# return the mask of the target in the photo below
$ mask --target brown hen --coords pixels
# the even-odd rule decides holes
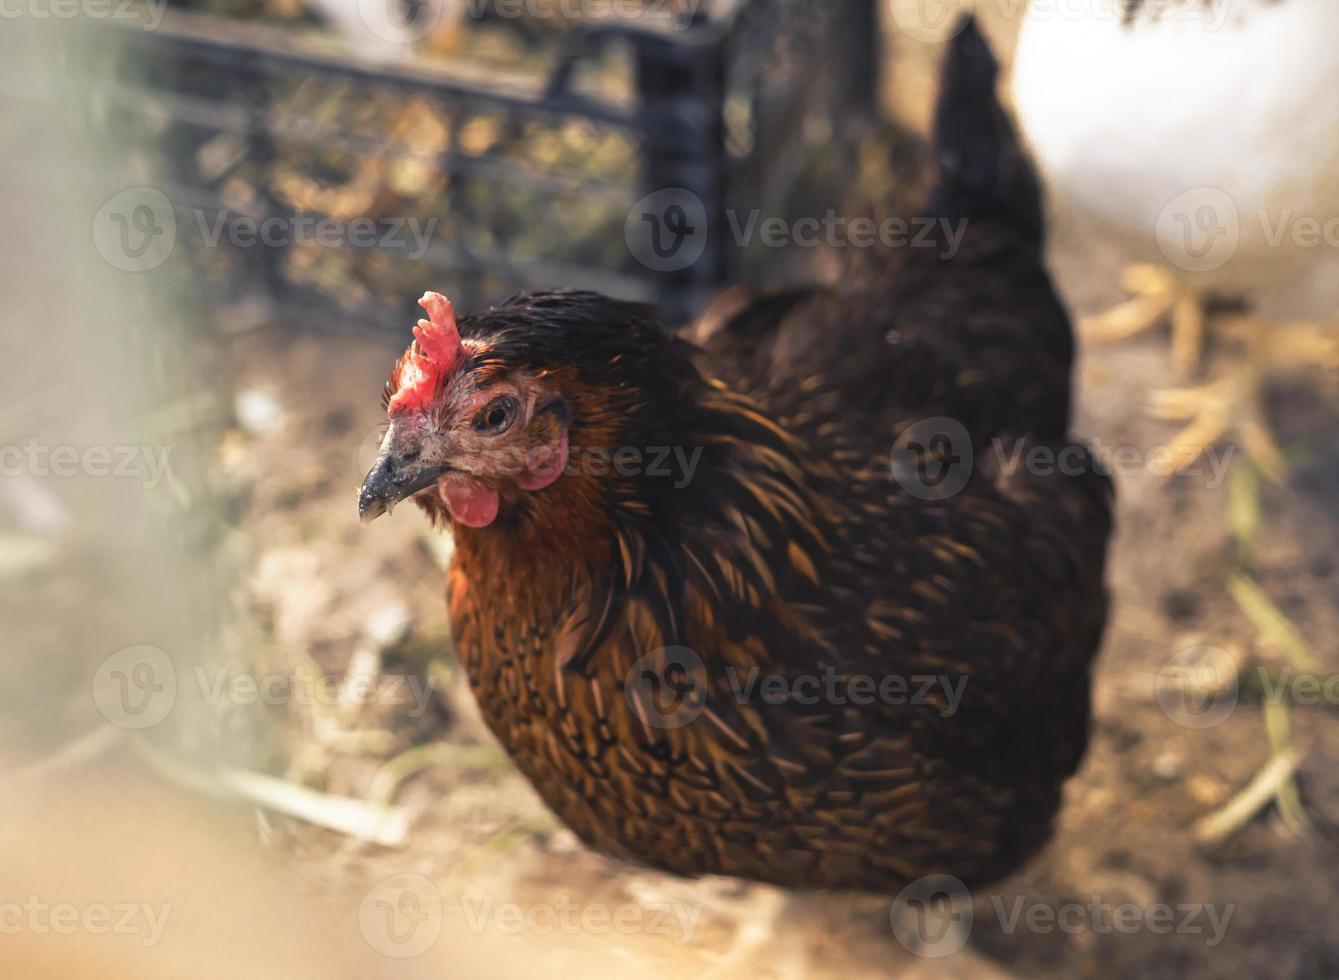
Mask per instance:
[[[950,873],[975,884],[1006,874],[1046,841],[1064,782],[1080,762],[1088,735],[1090,670],[1106,617],[1103,565],[1111,524],[1111,486],[1086,449],[1068,438],[1072,331],[1042,263],[1038,182],[994,96],[995,62],[973,25],[953,41],[938,104],[933,176],[922,214],[935,219],[931,247],[904,247],[858,263],[840,290],[796,292],[720,307],[696,329],[697,344],[666,332],[653,309],[576,291],[529,294],[460,320],[436,293],[388,387],[390,428],[359,500],[366,521],[408,496],[453,530],[457,548],[446,586],[456,649],[487,723],[548,804],[589,846],[686,875],[720,873],[784,885],[889,890],[925,873]],[[1024,467],[1030,448],[1061,455],[1068,467]]]

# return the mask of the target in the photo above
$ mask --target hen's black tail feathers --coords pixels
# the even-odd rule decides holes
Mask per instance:
[[[1005,223],[1040,250],[1044,242],[1044,218],[1040,182],[1030,158],[996,95],[998,65],[973,16],[966,16],[951,42],[941,74],[940,89],[934,116],[932,147],[937,173],[928,203],[933,215],[954,220],[991,220]]]

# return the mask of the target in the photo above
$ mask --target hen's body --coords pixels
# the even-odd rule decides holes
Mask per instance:
[[[1022,127],[1070,226],[1098,235],[1130,266],[1123,280],[1133,299],[1092,318],[1086,327],[1094,339],[1122,340],[1170,319],[1173,362],[1180,375],[1189,375],[1198,365],[1214,299],[1246,300],[1251,316],[1219,320],[1225,335],[1245,340],[1245,355],[1204,385],[1157,394],[1153,414],[1188,423],[1167,447],[1182,468],[1224,436],[1232,435],[1257,467],[1277,482],[1288,473],[1285,455],[1270,431],[1265,391],[1271,380],[1294,386],[1302,375],[1314,374],[1330,385],[1339,371],[1339,334],[1333,321],[1339,302],[1339,127],[1339,62],[1333,55],[1339,5],[1323,0],[1095,0],[1077,16],[1057,16],[1052,4],[1035,4],[1022,27],[1014,68],[1013,97]]]
[[[944,166],[928,213],[969,223],[960,253],[946,262],[939,247],[902,249],[838,293],[798,293],[762,300],[725,319],[700,348],[667,336],[648,310],[583,293],[528,296],[460,322],[472,363],[549,372],[570,394],[572,467],[541,493],[504,492],[498,522],[484,528],[459,527],[447,589],[456,647],[486,721],[546,802],[590,846],[687,875],[721,873],[781,884],[885,890],[924,873],[949,872],[973,883],[1005,874],[1046,840],[1063,782],[1080,760],[1087,740],[1090,668],[1105,620],[1103,561],[1110,524],[1110,484],[1099,474],[1005,473],[991,440],[1068,448],[1071,330],[1040,263],[1040,215],[1034,179],[993,99],[994,63],[973,29],[956,42],[941,100],[938,152]],[[961,420],[976,451],[964,489],[939,501],[912,494],[890,476],[889,455],[898,434],[918,419],[944,415]],[[678,447],[698,464],[655,476],[656,447]],[[641,450],[643,465],[617,468],[619,446]],[[438,497],[422,496],[424,508],[445,519]]]
[[[1339,61],[1333,54],[1339,28],[1339,5],[1322,0],[1096,0],[1084,16],[1058,16],[1050,4],[1035,5],[1024,24],[1014,67],[1013,94],[1024,132],[1055,194],[1119,245],[1131,261],[1170,262],[1193,288],[1247,296],[1264,317],[1330,316],[1339,304],[1339,252],[1322,244],[1320,226],[1339,215]],[[1317,229],[1299,236],[1307,221]]]

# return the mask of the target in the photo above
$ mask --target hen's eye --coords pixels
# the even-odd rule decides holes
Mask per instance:
[[[475,421],[475,428],[492,433],[497,433],[503,431],[510,426],[516,413],[517,405],[515,399],[507,396],[495,400],[482,409]]]

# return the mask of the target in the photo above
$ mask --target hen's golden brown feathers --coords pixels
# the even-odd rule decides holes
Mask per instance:
[[[935,247],[902,249],[836,291],[802,291],[719,308],[699,347],[667,335],[648,309],[581,292],[527,295],[459,323],[475,371],[485,365],[561,401],[571,460],[562,478],[536,493],[487,476],[502,505],[489,526],[460,527],[447,587],[456,648],[487,723],[548,804],[590,845],[683,874],[722,873],[782,884],[888,890],[924,873],[949,872],[971,883],[1003,875],[1045,842],[1063,784],[1087,743],[1090,668],[1106,617],[1103,570],[1111,513],[1110,484],[1068,435],[1072,346],[1069,322],[1040,263],[1036,214],[998,201],[1019,183],[1019,149],[993,103],[993,63],[974,29],[957,40],[945,97],[985,100],[986,126],[951,127],[941,140]],[[896,478],[889,451],[921,418],[952,416],[962,434],[956,449],[971,460],[952,493],[923,493]],[[1012,467],[1000,445],[1068,452],[1082,464],[1077,475]],[[448,510],[433,493],[417,497],[437,519],[450,520]]]

